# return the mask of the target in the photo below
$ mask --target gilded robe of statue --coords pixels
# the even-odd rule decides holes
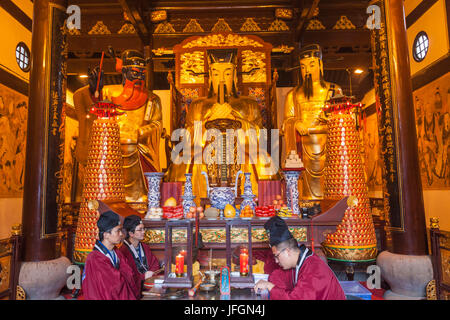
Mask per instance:
[[[232,57],[228,56],[223,59],[217,58],[221,55],[215,52],[209,55],[210,61],[210,73],[211,89],[208,97],[195,99],[190,105],[187,112],[185,129],[190,133],[192,150],[194,150],[194,136],[198,136],[200,127],[195,127],[196,122],[201,124],[202,135],[206,132],[205,124],[216,119],[229,119],[238,121],[244,133],[251,129],[255,130],[257,137],[262,126],[262,119],[259,106],[256,100],[249,97],[237,96],[235,82],[236,63],[232,62]],[[206,179],[201,175],[202,171],[207,172],[207,165],[202,154],[198,156],[202,163],[194,163],[194,151],[188,163],[172,163],[167,173],[166,181],[185,181],[184,173],[192,173],[193,192],[198,203],[200,198],[207,196]],[[258,138],[253,139],[248,136],[238,138],[240,143],[246,147],[245,163],[240,166],[241,172],[251,172],[251,179],[253,191],[257,196],[257,179],[270,179],[277,173],[270,169],[270,157],[266,153],[255,159],[251,154],[249,144],[258,142]],[[201,152],[205,152],[206,136],[203,135]],[[242,176],[240,189],[242,193],[244,180]]]
[[[286,150],[286,154],[289,154],[291,150],[296,150],[302,158],[305,169],[300,178],[301,190],[301,198],[308,200],[323,199],[323,193],[326,153],[327,128],[326,119],[324,115],[323,110],[326,101],[335,93],[341,92],[340,88],[334,84],[324,81],[322,75],[323,70],[321,58],[321,54],[317,46],[309,46],[304,49],[300,55],[300,60],[303,83],[289,91],[286,97],[285,106],[283,127]],[[298,148],[297,135],[300,135],[300,145]]]
[[[109,100],[119,105],[118,111],[125,113],[116,117],[120,130],[120,139],[123,161],[124,182],[126,201],[146,203],[147,199],[147,186],[143,172],[152,171],[160,172],[159,155],[159,145],[162,129],[162,118],[160,98],[146,89],[143,79],[144,67],[142,55],[134,50],[126,50],[122,56],[122,70],[124,78],[124,85],[107,85],[101,89],[100,99]],[[84,166],[87,160],[90,132],[92,124],[96,116],[88,112],[95,100],[89,85],[76,91],[73,96],[76,114],[79,121],[79,135],[75,152],[75,158]]]

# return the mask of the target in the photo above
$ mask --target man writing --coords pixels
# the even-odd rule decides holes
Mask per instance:
[[[129,265],[124,262],[125,258],[121,252],[115,249],[115,245],[119,244],[122,239],[122,228],[119,216],[114,212],[110,210],[101,214],[97,222],[99,233],[99,240],[96,241],[93,251],[87,257],[83,276],[82,289],[85,300],[137,300],[136,294],[138,291],[134,277],[133,271]]]
[[[269,233],[269,241],[275,260],[281,268],[272,272],[269,277],[269,281],[261,280],[256,283],[255,288],[256,292],[266,289],[270,291],[270,299],[277,300],[345,300],[345,294],[333,272],[324,261],[304,245],[298,246],[297,242],[290,232],[285,222],[280,217],[272,217],[264,226]]]

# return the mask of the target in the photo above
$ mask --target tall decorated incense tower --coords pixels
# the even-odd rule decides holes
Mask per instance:
[[[329,260],[352,262],[362,262],[375,261],[377,254],[377,245],[375,231],[370,210],[368,191],[361,155],[359,137],[356,129],[354,115],[355,108],[362,106],[352,104],[349,98],[341,96],[331,99],[325,109],[325,113],[329,113],[327,147],[327,160],[325,186],[325,198],[332,199],[340,199],[344,196],[349,196],[348,207],[341,222],[334,233],[328,234],[322,245],[325,254]]]
[[[120,129],[114,117],[116,113],[115,105],[108,102],[99,102],[92,108],[91,113],[97,114],[98,118],[93,123],[89,145],[88,158],[83,181],[82,202],[80,208],[75,240],[74,255],[74,261],[78,264],[84,264],[87,256],[93,248],[98,236],[97,222],[99,215],[98,208],[92,205],[91,200],[100,200],[125,201],[124,187],[122,165],[122,155],[120,147]]]

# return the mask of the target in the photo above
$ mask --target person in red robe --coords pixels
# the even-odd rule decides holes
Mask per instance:
[[[137,296],[141,296],[143,281],[153,276],[154,272],[160,269],[160,263],[155,255],[153,255],[148,245],[141,242],[145,236],[145,232],[144,225],[141,219],[138,215],[130,215],[125,218],[123,226],[127,234],[122,246],[119,249],[125,258],[125,262],[133,269],[135,276],[136,287],[138,291],[136,292]]]
[[[298,246],[297,242],[290,232],[284,220],[278,217],[274,217],[265,223],[265,229],[269,231],[269,241],[274,258],[282,269],[274,270],[269,276],[268,281],[261,280],[256,283],[254,288],[256,292],[267,289],[270,293],[270,300],[346,300],[345,294],[333,272],[325,262],[304,245]]]
[[[97,222],[99,233],[99,240],[96,241],[93,251],[87,256],[85,266],[83,273],[82,290],[84,299],[89,300],[135,300],[139,297],[136,294],[137,291],[134,274],[132,268],[125,262],[125,258],[121,252],[114,247],[122,241],[122,227],[119,216],[114,212],[109,210],[101,214]]]

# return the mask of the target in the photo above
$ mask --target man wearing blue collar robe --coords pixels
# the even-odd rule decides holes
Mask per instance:
[[[266,289],[270,291],[270,299],[275,300],[345,300],[345,294],[333,272],[324,261],[304,245],[298,246],[297,242],[290,232],[284,220],[278,217],[274,217],[267,221],[264,227],[269,233],[269,241],[275,260],[279,265],[281,269],[273,271],[270,275],[268,281],[262,280],[258,281],[255,286],[255,292]]]
[[[122,263],[125,259],[123,254],[114,247],[122,241],[122,227],[119,216],[114,211],[106,211],[100,215],[97,224],[99,231],[99,240],[97,240],[93,250],[87,257],[83,276],[82,289],[84,299],[89,300],[137,300],[137,290],[133,271],[127,263]]]

